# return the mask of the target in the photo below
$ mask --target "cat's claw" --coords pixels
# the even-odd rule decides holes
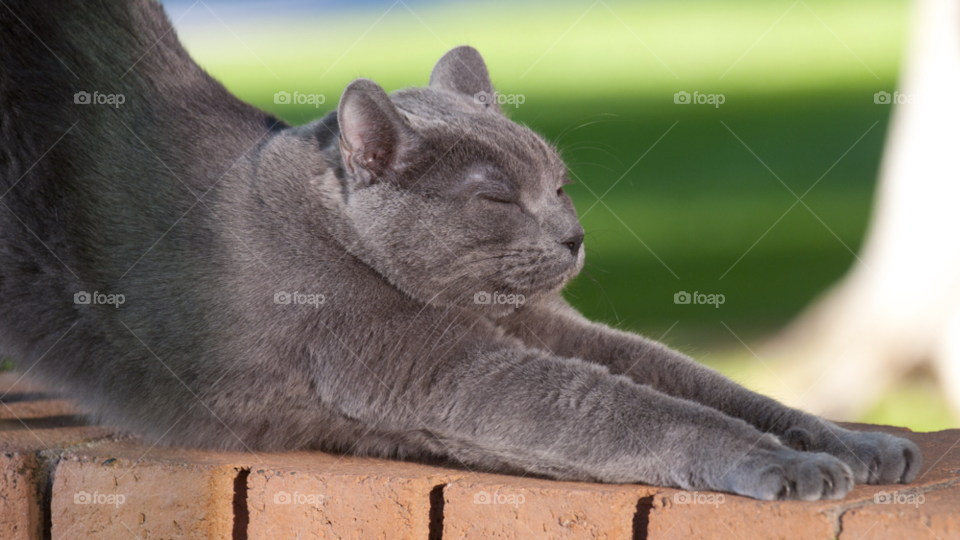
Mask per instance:
[[[841,499],[851,490],[854,484],[853,472],[847,465],[835,457],[825,453],[800,452],[787,448],[775,450],[763,450],[752,452],[728,475],[726,488],[738,494],[762,500],[795,500],[812,501],[826,499]]]

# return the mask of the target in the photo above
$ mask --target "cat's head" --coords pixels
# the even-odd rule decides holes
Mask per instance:
[[[340,209],[352,232],[344,246],[408,295],[435,305],[456,305],[500,317],[520,303],[557,290],[578,273],[584,263],[583,232],[571,200],[562,188],[568,181],[565,167],[554,147],[528,128],[513,122],[500,110],[484,61],[476,50],[465,46],[452,49],[439,60],[431,73],[429,87],[404,89],[388,96],[380,86],[368,79],[357,79],[346,87],[336,112],[340,129],[339,148],[342,165]]]

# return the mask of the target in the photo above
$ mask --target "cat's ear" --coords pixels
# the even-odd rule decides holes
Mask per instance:
[[[481,107],[488,110],[499,111],[494,95],[494,91],[486,65],[480,53],[471,46],[459,46],[449,51],[441,57],[432,70],[429,81],[429,86],[465,95],[471,98]]]
[[[346,170],[359,179],[364,186],[374,184],[385,174],[395,169],[403,150],[413,138],[413,134],[384,90],[372,80],[361,78],[353,81],[346,87],[338,105],[337,116],[340,129],[340,148]]]

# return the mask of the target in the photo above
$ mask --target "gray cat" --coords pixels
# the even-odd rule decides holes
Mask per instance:
[[[553,146],[525,127],[512,123],[489,98],[494,92],[482,57],[471,47],[457,47],[438,60],[427,86],[386,94],[375,82],[361,78],[346,86],[336,112],[305,127],[291,127],[233,97],[188,57],[159,5],[147,0],[84,2],[77,0],[6,0],[0,17],[0,349],[30,375],[54,384],[99,413],[99,420],[123,426],[161,444],[258,451],[309,448],[404,459],[445,460],[474,469],[530,473],[558,479],[647,484],[729,492],[762,499],[837,499],[858,483],[910,482],[922,464],[919,449],[910,441],[885,434],[853,432],[753,393],[657,342],[586,320],[562,299],[559,291],[584,265],[583,230],[565,191],[566,169]]]

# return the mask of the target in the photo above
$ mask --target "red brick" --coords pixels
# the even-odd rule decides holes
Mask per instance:
[[[18,373],[0,372],[0,395],[4,395],[0,408],[0,539],[23,540],[43,538],[41,511],[45,497],[47,472],[45,456],[55,456],[63,447],[111,436],[115,431],[108,427],[82,425],[81,411],[68,402],[41,395],[44,388],[19,377]]]
[[[767,539],[834,538],[838,532],[838,517],[842,509],[836,502],[799,502],[795,501],[765,502],[727,494],[684,492],[676,490],[668,490],[654,498],[648,535],[659,540],[696,538],[701,539]]]
[[[235,511],[247,514],[248,523],[242,524],[251,539],[298,538],[427,538],[429,534],[431,489],[461,474],[451,470],[393,461],[336,456],[320,453],[251,454],[207,452],[173,448],[153,448],[128,440],[66,452],[56,469],[52,507],[53,536],[84,538],[230,538],[233,532]],[[125,495],[122,501],[115,499],[115,504],[77,504],[73,498],[80,492],[98,496]],[[238,499],[246,508],[234,509],[235,481],[240,471],[249,471]],[[278,505],[276,497],[284,492],[292,502]]]
[[[51,507],[52,537],[85,539],[178,538],[228,539],[232,537],[234,480],[240,466],[248,457],[240,454],[216,453],[168,448],[152,448],[129,441],[119,441],[82,450],[67,451],[56,467]]]
[[[501,538],[630,539],[634,537],[634,523],[640,500],[655,493],[658,489],[641,486],[609,485],[553,481],[484,474],[471,474],[444,487],[443,538],[475,539]]]
[[[36,460],[32,454],[22,454],[14,452],[5,452],[0,455],[0,538],[12,540],[27,540],[41,538],[41,521],[37,481]]]
[[[954,485],[946,488],[925,492],[921,489],[902,486],[887,491],[889,503],[881,504],[874,502],[863,507],[851,509],[841,516],[842,533],[839,539],[864,540],[923,538],[938,538],[942,540],[960,538],[960,486]]]
[[[458,471],[401,462],[314,453],[290,453],[258,456],[264,461],[253,465],[248,480],[248,505],[250,514],[249,539],[295,538],[305,540],[325,538],[365,538],[427,539],[430,535],[430,502],[432,489],[463,475]]]

